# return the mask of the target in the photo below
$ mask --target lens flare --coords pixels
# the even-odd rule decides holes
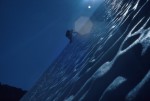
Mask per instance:
[[[75,25],[75,31],[79,33],[80,35],[84,35],[90,33],[93,26],[93,24],[89,17],[82,16],[81,18],[80,16],[80,18],[76,20]]]

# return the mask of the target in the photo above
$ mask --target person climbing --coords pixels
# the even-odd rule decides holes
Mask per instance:
[[[71,44],[72,42],[72,38],[73,30],[67,30],[66,32],[66,36],[70,41]]]
[[[75,32],[72,28],[71,30],[67,30],[66,32],[66,36],[70,41],[70,43],[72,43],[73,37],[74,36],[78,34],[78,32]],[[74,33],[74,34],[73,35],[73,33]]]

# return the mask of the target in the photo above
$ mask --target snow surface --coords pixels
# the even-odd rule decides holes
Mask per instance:
[[[39,80],[35,86],[20,100],[23,101],[150,101],[149,92],[150,94],[150,86],[149,88],[150,80],[150,17],[150,0],[105,0],[90,18],[90,22],[91,20],[93,25],[89,35],[77,35],[73,37],[73,43],[67,45],[66,47],[45,73],[43,75]]]

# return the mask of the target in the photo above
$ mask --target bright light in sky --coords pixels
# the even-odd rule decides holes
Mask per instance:
[[[83,4],[85,5],[90,9],[92,7],[99,6],[99,4],[100,4],[105,0],[82,0]]]
[[[89,4],[88,8],[90,9],[91,7]]]

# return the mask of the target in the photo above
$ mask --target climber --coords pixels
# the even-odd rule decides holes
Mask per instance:
[[[78,32],[74,32],[72,28],[71,30],[67,30],[66,32],[66,36],[70,41],[71,44],[72,42],[73,33],[77,33]]]

